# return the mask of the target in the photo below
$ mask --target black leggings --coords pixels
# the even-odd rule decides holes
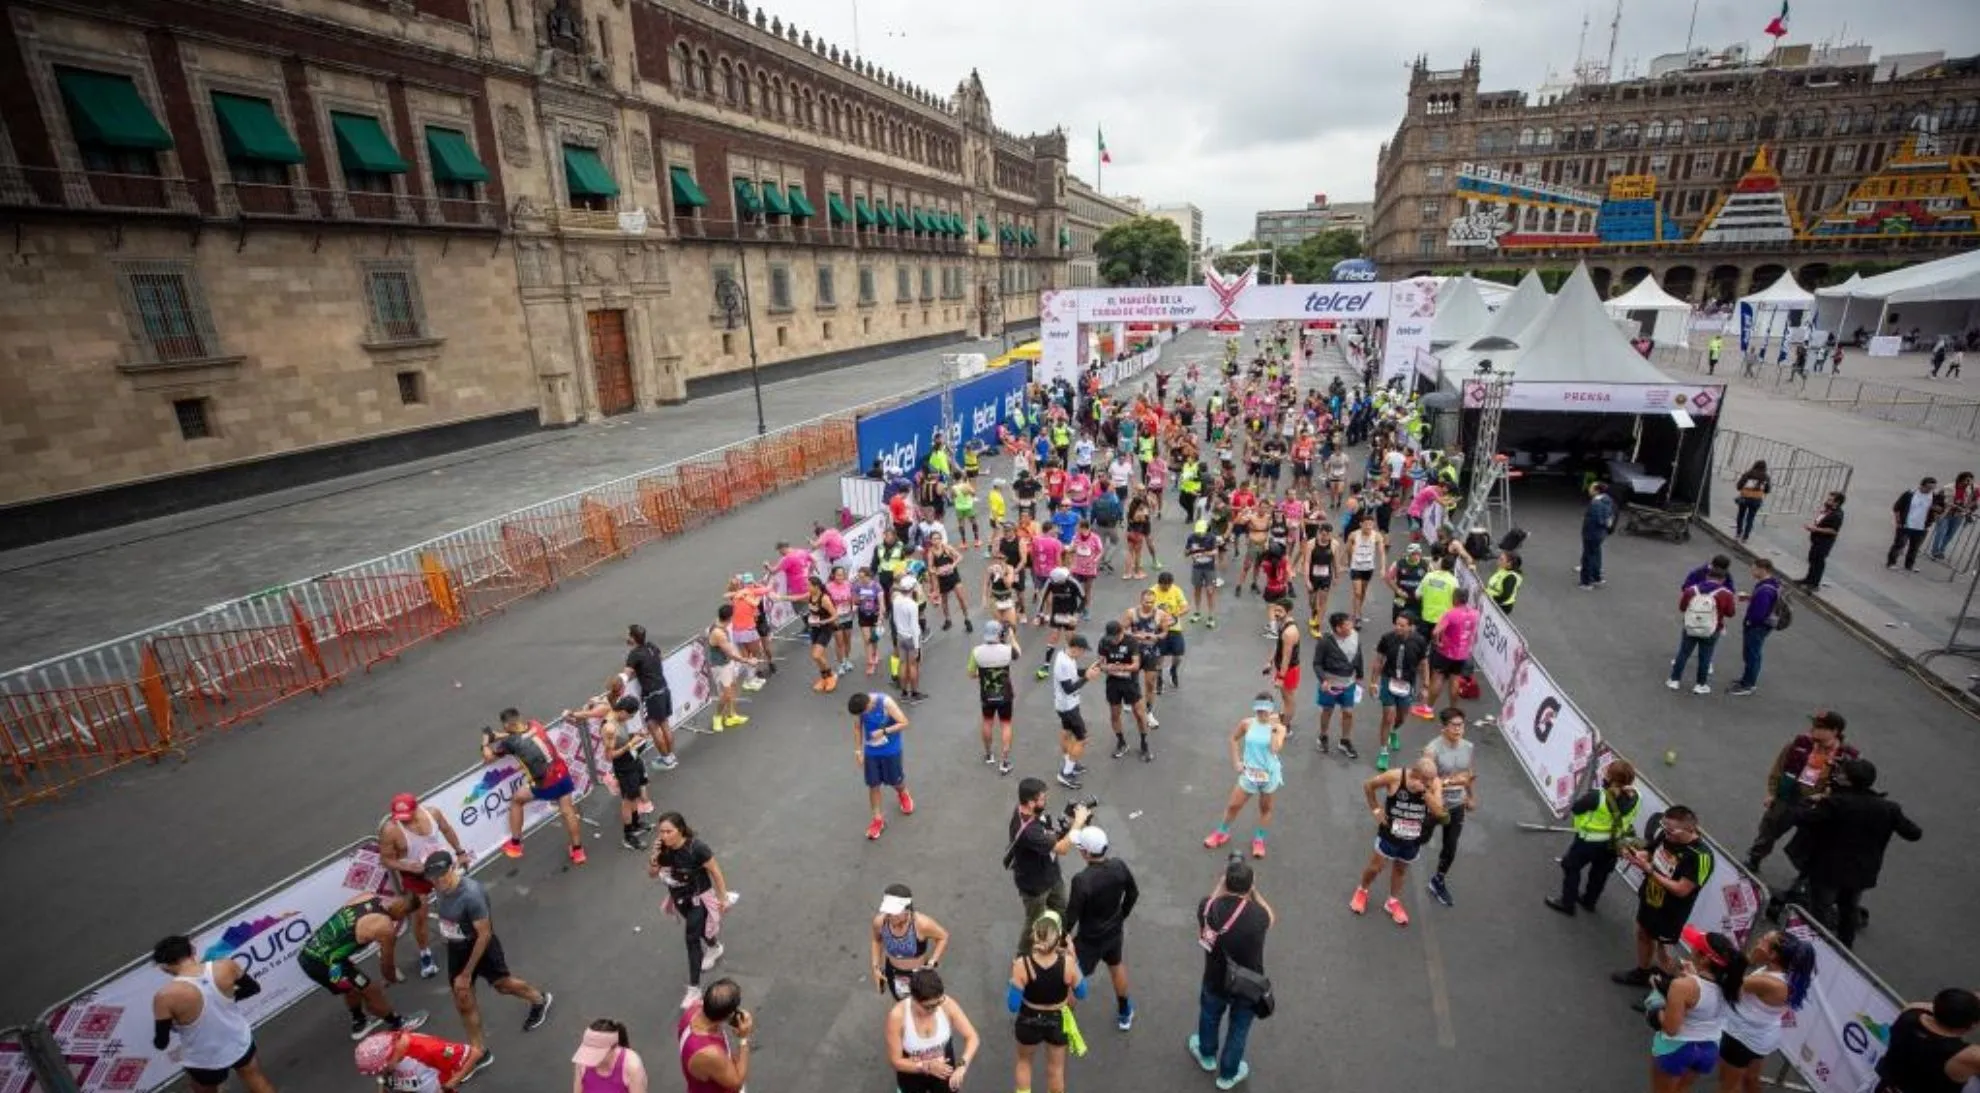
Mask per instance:
[[[676,905],[684,921],[685,938],[688,963],[689,985],[700,986],[702,972],[702,963],[706,947],[705,934],[707,926],[707,910],[700,902],[696,901],[683,908]]]
[[[1440,836],[1440,847],[1436,871],[1440,875],[1448,873],[1452,867],[1463,828],[1466,809],[1463,805],[1449,806],[1447,820],[1439,825]]]

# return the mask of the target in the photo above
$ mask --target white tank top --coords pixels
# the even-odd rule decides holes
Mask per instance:
[[[1374,569],[1376,559],[1377,538],[1373,534],[1365,536],[1357,531],[1350,536],[1351,548],[1351,559],[1350,568],[1354,570],[1366,571]]]
[[[1789,1010],[1789,1006],[1771,1004],[1753,996],[1742,994],[1737,1005],[1727,1010],[1724,1020],[1724,1032],[1761,1057],[1770,1054],[1778,1048],[1782,1037],[1783,1021]],[[1767,976],[1785,982],[1785,977],[1773,969],[1762,969],[1754,974]]]
[[[1724,1030],[1726,1009],[1721,991],[1717,984],[1701,976],[1693,976],[1699,988],[1699,1000],[1686,1014],[1679,1031],[1669,1039],[1684,1042],[1717,1042]]]
[[[431,825],[431,834],[420,835],[409,826],[396,820],[392,821],[405,841],[407,848],[405,858],[410,861],[424,863],[430,854],[436,851],[450,849],[441,832],[438,821],[422,806]]]
[[[177,981],[191,984],[201,995],[200,1015],[190,1024],[177,1026],[180,1042],[182,1065],[190,1068],[224,1070],[239,1062],[253,1043],[252,1028],[235,1001],[222,993],[213,979],[213,963],[207,962],[198,977],[176,976]]]
[[[919,1035],[916,1025],[913,1000],[909,999],[900,1003],[903,1024],[902,1035],[902,1054],[909,1059],[928,1061],[945,1060],[952,1037],[951,1027],[944,1008],[934,1013],[935,1022],[932,1034],[925,1038]]]

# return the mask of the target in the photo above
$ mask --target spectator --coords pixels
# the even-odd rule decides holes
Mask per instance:
[[[1585,509],[1582,527],[1582,549],[1579,569],[1581,589],[1588,590],[1604,584],[1602,569],[1602,551],[1605,540],[1614,530],[1617,519],[1616,506],[1606,483],[1596,482],[1590,488],[1590,500]]]
[[[1824,708],[1811,715],[1809,732],[1795,736],[1779,752],[1767,774],[1763,810],[1756,837],[1744,861],[1748,870],[1756,874],[1778,840],[1792,827],[1795,815],[1804,800],[1828,792],[1830,775],[1837,760],[1858,758],[1858,749],[1843,742],[1847,722],[1841,714]]]
[[[1771,491],[1771,481],[1766,462],[1758,459],[1735,483],[1736,496],[1735,533],[1739,541],[1745,542],[1749,539],[1759,511],[1766,497]]]
[[[1878,1063],[1876,1093],[1929,1093],[1939,1090],[1954,1089],[1980,1075],[1980,1046],[1965,1044],[1965,1039],[1980,1023],[1980,997],[1970,990],[1950,988],[1938,992],[1931,1004],[1914,1004],[1901,1012],[1890,1027],[1887,1050]]]
[[[1904,553],[1904,567],[1907,572],[1915,572],[1917,555],[1930,527],[1947,509],[1946,499],[1937,490],[1937,479],[1928,476],[1922,479],[1918,487],[1901,494],[1893,505],[1894,535],[1887,557],[1886,569],[1897,569],[1900,552]]]
[[[1754,693],[1761,672],[1763,647],[1768,637],[1789,618],[1780,580],[1770,559],[1755,559],[1752,570],[1756,583],[1749,597],[1742,628],[1742,673],[1728,693],[1733,696],[1747,696]]]
[[[1809,536],[1806,574],[1799,584],[1809,592],[1820,591],[1828,557],[1834,547],[1844,522],[1845,494],[1832,491],[1825,500],[1814,521],[1804,527]]]
[[[622,1022],[609,1018],[601,1018],[591,1022],[572,1058],[575,1088],[585,1093],[646,1093],[648,1076],[642,1059],[630,1046],[628,1030]]]
[[[1726,571],[1714,566],[1702,580],[1688,585],[1681,592],[1678,605],[1682,623],[1680,644],[1673,660],[1667,687],[1678,691],[1685,665],[1695,651],[1698,657],[1693,694],[1708,695],[1711,690],[1709,680],[1713,656],[1726,621],[1737,611],[1737,599],[1728,582]]]
[[[1957,475],[1949,494],[1942,494],[1944,509],[1933,530],[1928,551],[1933,560],[1945,561],[1947,551],[1963,526],[1972,519],[1980,502],[1980,490],[1976,489],[1974,472],[1964,471]]]
[[[1887,847],[1893,835],[1912,842],[1922,839],[1922,829],[1904,814],[1900,806],[1873,789],[1878,772],[1868,759],[1846,758],[1835,762],[1830,793],[1811,797],[1798,811],[1795,821],[1800,830],[1789,855],[1803,865],[1811,901],[1810,909],[1845,946],[1852,946],[1860,921],[1861,894],[1876,885]]]

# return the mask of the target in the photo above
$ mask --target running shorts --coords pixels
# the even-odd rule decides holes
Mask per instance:
[[[1089,976],[1103,963],[1110,967],[1120,966],[1124,958],[1124,931],[1117,928],[1109,933],[1091,938],[1083,936],[1075,937],[1074,944],[1076,960],[1083,976]]]
[[[1105,698],[1108,706],[1131,706],[1139,701],[1141,697],[1140,689],[1132,677],[1116,677],[1110,676],[1105,679]]]
[[[673,711],[672,697],[669,689],[661,688],[643,697],[645,716],[648,722],[664,726],[669,720]]]
[[[904,784],[904,770],[901,755],[877,756],[868,753],[864,759],[864,783],[870,788],[877,788],[884,785],[898,787]]]
[[[615,759],[612,766],[614,778],[618,785],[619,794],[623,800],[631,801],[639,799],[648,780],[644,765],[638,758],[629,756],[625,759]]]
[[[991,701],[980,701],[980,709],[982,718],[986,720],[995,719],[1010,722],[1013,718],[1014,705],[1011,699],[1007,697],[1002,699]]]
[[[1058,715],[1062,731],[1071,736],[1074,740],[1083,741],[1087,738],[1088,731],[1083,719],[1081,711],[1077,709],[1066,711],[1059,711]]]
[[[474,970],[474,976],[493,985],[512,976],[499,938],[491,935],[488,944]],[[449,981],[458,977],[472,954],[473,941],[448,941],[446,948]]]
[[[1289,694],[1294,693],[1298,690],[1301,680],[1301,666],[1295,662],[1276,675],[1275,681],[1280,688]]]
[[[1178,630],[1172,630],[1165,635],[1163,640],[1162,651],[1165,656],[1174,657],[1181,657],[1185,654],[1186,644],[1183,632]]]
[[[330,964],[326,964],[306,952],[298,956],[298,966],[309,979],[333,994],[340,995],[362,991],[371,984],[369,978],[348,958],[338,960]]]
[[[1067,1044],[1062,1013],[1057,1010],[1042,1011],[1026,1007],[1021,1009],[1014,1022],[1014,1033],[1017,1044],[1024,1046],[1036,1046],[1040,1044],[1063,1047]]]
[[[555,802],[571,795],[574,791],[573,779],[568,775],[555,781],[535,787],[532,791],[532,797],[537,800],[547,802]]]
[[[1415,842],[1404,842],[1393,840],[1384,832],[1377,834],[1374,846],[1376,852],[1383,857],[1395,862],[1406,864],[1415,861],[1422,844]]]
[[[944,594],[950,593],[958,587],[960,580],[960,575],[956,573],[937,574],[939,593]]]
[[[251,1040],[246,1052],[236,1061],[223,1068],[207,1068],[186,1066],[185,1071],[189,1078],[198,1085],[213,1088],[219,1088],[225,1085],[230,1072],[238,1072],[254,1061],[257,1053],[257,1045]]]
[[[1429,654],[1429,666],[1432,671],[1445,676],[1453,676],[1465,674],[1469,661],[1464,659],[1455,659],[1447,657],[1433,650]]]
[[[809,626],[810,643],[815,647],[825,647],[831,643],[836,627],[831,624]]]

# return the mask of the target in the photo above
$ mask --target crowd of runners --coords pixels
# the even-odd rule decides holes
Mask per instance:
[[[1354,374],[1317,375],[1313,333],[1281,325],[1225,346],[1224,359],[1156,373],[1147,389],[1117,395],[1090,373],[1078,384],[1037,385],[992,445],[934,447],[920,468],[882,468],[888,522],[870,562],[851,558],[841,531],[822,526],[731,580],[704,629],[712,733],[742,729],[745,700],[780,674],[770,618],[786,603],[803,631],[814,692],[848,691],[844,709],[869,806],[867,841],[916,810],[904,751],[927,687],[974,687],[983,763],[1003,776],[1047,764],[1029,728],[1014,725],[1022,671],[1049,689],[1057,728],[1052,778],[1075,798],[1062,814],[1048,808],[1045,779],[1018,778],[1005,862],[1025,909],[1006,995],[1016,1049],[1014,1089],[1029,1093],[1042,1055],[1046,1091],[1064,1093],[1068,1060],[1089,1051],[1074,1009],[1105,964],[1122,1033],[1135,1023],[1122,939],[1139,891],[1083,797],[1091,712],[1105,705],[1111,759],[1157,762],[1165,698],[1184,686],[1191,639],[1259,643],[1260,689],[1227,732],[1232,786],[1202,845],[1238,844],[1196,915],[1205,963],[1201,1018],[1188,1047],[1221,1090],[1245,1081],[1250,1026],[1275,1005],[1262,947],[1275,916],[1251,863],[1267,858],[1285,748],[1295,743],[1358,764],[1357,711],[1374,704],[1373,757],[1363,787],[1374,846],[1343,904],[1360,916],[1385,872],[1381,912],[1405,928],[1407,878],[1429,842],[1439,843],[1425,888],[1444,907],[1457,902],[1451,877],[1478,783],[1463,701],[1479,697],[1470,667],[1483,596],[1511,613],[1525,581],[1518,548],[1452,525],[1464,469],[1457,454],[1428,449],[1418,400]],[[410,1093],[452,1090],[492,1065],[475,984],[516,1000],[525,1033],[545,1024],[555,996],[518,975],[493,928],[492,904],[445,815],[401,794],[379,834],[381,860],[399,877],[395,893],[357,899],[317,929],[300,956],[304,973],[347,1007],[357,1070]],[[1748,950],[1684,926],[1708,870],[1689,809],[1669,808],[1637,843],[1634,773],[1622,762],[1575,805],[1558,912],[1592,907],[1619,856],[1642,868],[1638,966],[1616,979],[1649,989],[1653,1089],[1680,1090],[1716,1069],[1721,1089],[1751,1090],[1815,972],[1807,943],[1768,932]],[[687,988],[673,1032],[689,1093],[737,1093],[749,1077],[754,1020],[734,979],[703,982],[722,962],[721,922],[737,903],[716,854],[680,813],[656,809],[648,780],[679,767],[664,654],[633,625],[623,666],[595,699],[565,716],[598,723],[626,849],[640,853],[683,932]],[[963,1089],[983,1036],[943,983],[951,934],[898,883],[881,893],[868,935],[873,985],[892,1000],[879,1037],[900,1093]],[[171,979],[155,1005],[160,1050],[171,1044],[198,1089],[216,1089],[234,1072],[255,1093],[271,1090],[236,1004],[259,988],[231,961],[202,962],[175,936],[154,954]],[[517,761],[525,775],[502,852],[521,857],[524,802],[555,803],[573,865],[585,865],[571,764],[543,726],[507,709],[481,743],[485,762]],[[1958,1046],[1980,1015],[1971,993],[1950,990],[1894,1026],[1884,1093],[1935,1093],[1930,1067],[1951,1078],[1980,1070],[1980,1050]],[[649,1071],[624,1024],[604,1018],[586,1028],[572,1062],[578,1093],[644,1093]],[[410,921],[420,977],[448,976],[465,1041],[421,1034],[427,1014],[397,1010],[384,986],[401,979],[394,947]],[[968,652],[938,664],[924,663],[931,636],[961,626]],[[1095,608],[1102,581],[1127,581],[1135,595],[1118,616]],[[1181,552],[1164,561],[1161,521],[1181,523]],[[1067,886],[1057,859],[1076,852],[1086,866]],[[375,944],[382,984],[357,967]],[[429,947],[428,916],[438,922],[444,962]],[[1404,746],[1412,720],[1435,729]]]

